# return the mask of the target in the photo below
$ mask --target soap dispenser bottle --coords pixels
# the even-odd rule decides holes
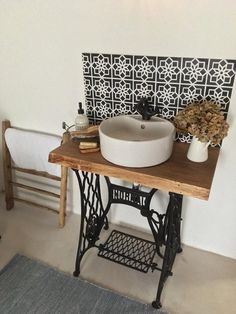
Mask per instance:
[[[80,101],[79,104],[78,114],[75,120],[75,128],[76,130],[80,130],[83,129],[88,128],[89,124],[89,122],[88,118],[84,113],[84,109],[82,108],[82,104]]]

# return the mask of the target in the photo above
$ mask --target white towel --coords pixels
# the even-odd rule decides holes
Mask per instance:
[[[48,162],[48,158],[49,152],[61,145],[61,139],[59,136],[49,135],[41,133],[30,131],[21,130],[13,128],[8,128],[5,133],[5,138],[7,146],[10,152],[11,157],[15,165],[18,167],[26,169],[33,169],[39,171],[44,171],[50,174],[57,176],[61,176],[60,166]]]

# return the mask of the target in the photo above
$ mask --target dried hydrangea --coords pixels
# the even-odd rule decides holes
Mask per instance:
[[[181,133],[189,133],[198,138],[202,142],[210,142],[215,145],[220,143],[227,134],[229,126],[225,119],[222,111],[220,111],[220,106],[211,102],[206,101],[202,103],[194,103],[189,105],[183,110],[179,112],[174,119],[174,121],[177,131]]]

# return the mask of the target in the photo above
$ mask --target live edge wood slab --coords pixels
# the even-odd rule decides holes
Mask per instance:
[[[118,166],[106,161],[99,152],[87,154],[81,154],[79,150],[78,144],[69,141],[68,143],[64,144],[52,151],[49,155],[49,162],[55,163],[67,167],[93,173],[125,180],[129,182],[134,182],[148,187],[190,196],[201,199],[206,200],[208,199],[218,157],[219,153],[219,148],[209,148],[209,157],[207,161],[202,163],[197,163],[189,161],[186,156],[189,144],[183,143],[174,143],[173,152],[171,158],[167,161],[157,166],[142,168],[133,168]]]

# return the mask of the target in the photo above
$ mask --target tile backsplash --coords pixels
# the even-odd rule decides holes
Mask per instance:
[[[147,97],[153,106],[157,105],[161,116],[167,119],[173,118],[179,110],[183,109],[188,104],[192,102],[197,102],[205,100],[210,100],[221,105],[222,110],[227,117],[233,87],[236,69],[236,60],[213,59],[203,58],[167,57],[144,56],[89,53],[83,53],[83,66],[87,114],[91,122],[96,124],[109,117],[122,114],[131,114],[135,113],[134,106],[139,100],[143,96]],[[191,140],[190,136],[182,135],[178,135],[178,139],[183,142],[188,142]]]

